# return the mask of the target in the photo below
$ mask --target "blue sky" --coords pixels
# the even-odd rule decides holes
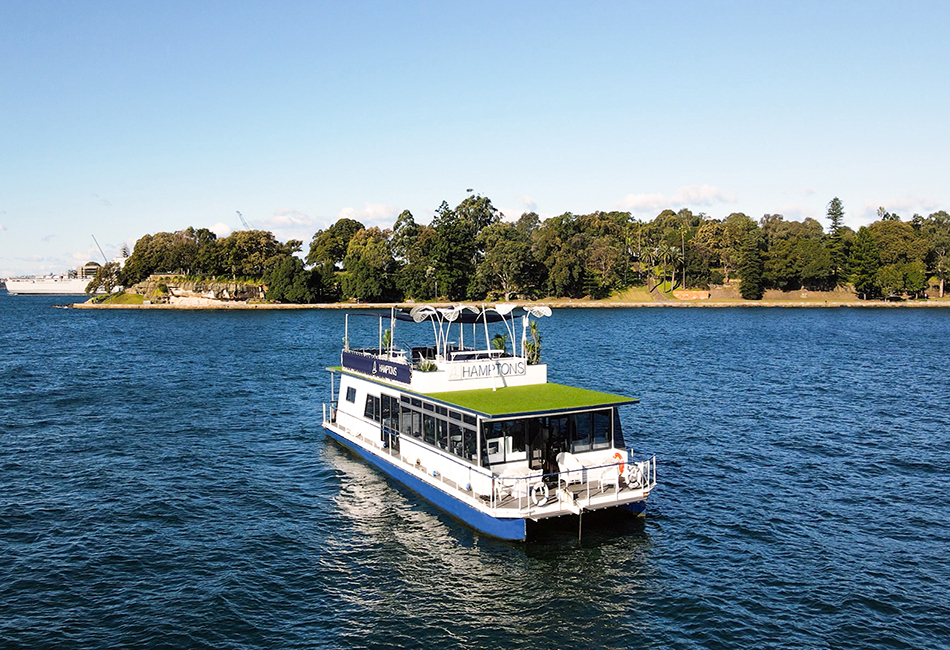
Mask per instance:
[[[426,223],[443,200],[455,206],[470,188],[489,197],[510,219],[532,209],[543,217],[620,208],[648,221],[664,208],[687,208],[719,218],[740,210],[756,219],[777,212],[789,219],[823,218],[830,198],[841,197],[852,228],[872,222],[878,205],[908,217],[950,207],[947,155],[950,150],[950,47],[950,2],[428,2],[26,2],[7,0],[0,4],[0,276],[64,270],[100,256],[90,235],[96,235],[109,257],[144,234],[208,226],[223,235],[240,227],[237,210],[255,227],[270,229],[282,240],[304,239],[343,216],[388,226],[404,208]]]

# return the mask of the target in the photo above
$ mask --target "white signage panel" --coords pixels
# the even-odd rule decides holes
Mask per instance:
[[[448,369],[448,377],[450,381],[472,380],[514,376],[524,376],[526,372],[526,362],[522,359],[506,359],[500,360],[453,363]]]

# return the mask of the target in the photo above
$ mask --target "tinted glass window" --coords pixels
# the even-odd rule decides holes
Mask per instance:
[[[591,413],[580,413],[571,416],[574,421],[574,428],[572,438],[572,452],[577,453],[591,450]]]
[[[436,419],[436,444],[442,449],[448,449],[448,422],[441,419]]]
[[[612,447],[611,426],[611,414],[609,410],[597,411],[592,414],[592,438],[591,445],[593,449],[600,449]]]

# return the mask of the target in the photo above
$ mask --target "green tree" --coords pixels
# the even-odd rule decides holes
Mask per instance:
[[[883,265],[878,271],[876,278],[876,282],[879,287],[881,292],[885,299],[899,296],[904,290],[904,275],[902,265],[897,263]]]
[[[491,203],[487,197],[475,195],[466,198],[453,210],[444,201],[437,211],[432,223],[435,233],[430,253],[430,257],[440,292],[451,300],[463,299],[468,295],[470,284],[476,292],[474,283],[475,273],[483,254],[477,239],[480,232],[488,226],[499,221],[502,215]]]
[[[849,265],[851,272],[850,278],[855,290],[862,299],[869,299],[878,296],[880,291],[877,274],[880,267],[880,258],[876,243],[873,236],[867,227],[861,227],[854,238],[850,256]]]
[[[268,271],[280,264],[284,258],[299,249],[300,241],[293,240],[281,245],[270,231],[259,230],[235,231],[220,241],[221,253],[232,278],[243,277],[260,278]]]
[[[740,279],[740,295],[746,300],[759,300],[763,297],[764,283],[764,265],[761,253],[761,236],[757,229],[749,232],[739,248],[737,273]]]
[[[480,297],[497,293],[502,295],[507,302],[514,295],[525,297],[531,290],[530,284],[533,259],[532,255],[530,234],[518,228],[515,224],[499,221],[484,228],[478,236],[477,244],[484,252],[483,258],[478,265],[475,278],[475,291]]]
[[[275,302],[294,303],[309,303],[314,302],[315,295],[311,286],[311,275],[304,267],[303,261],[294,256],[287,256],[276,266],[268,271],[263,278],[263,283],[266,288],[266,298]]]
[[[749,217],[743,213],[739,212],[730,214],[725,220],[720,253],[724,274],[727,281],[732,268],[737,270],[743,259],[743,250],[748,240],[750,233],[758,231],[757,224]]]
[[[545,220],[534,233],[533,250],[536,259],[546,268],[544,291],[549,296],[580,298],[585,295],[585,290],[588,286],[585,254],[590,238],[580,232],[577,218],[571,213],[564,214]]]
[[[97,270],[95,277],[89,282],[85,290],[86,295],[91,295],[96,293],[101,290],[105,293],[110,294],[120,285],[119,279],[120,275],[118,262],[108,262]]]
[[[828,203],[827,216],[830,222],[829,245],[832,267],[832,274],[835,284],[839,283],[844,276],[848,253],[846,249],[843,231],[844,207],[839,197],[835,197]]]
[[[342,218],[325,230],[321,230],[314,234],[306,260],[307,264],[313,266],[325,264],[335,267],[341,263],[348,252],[348,246],[351,238],[359,231],[364,229],[364,225],[354,219]]]
[[[882,220],[872,223],[868,228],[877,245],[882,265],[899,264],[922,259],[926,254],[926,248],[921,245],[911,224],[893,220]]]
[[[364,301],[375,302],[396,298],[394,278],[396,263],[391,251],[389,239],[390,231],[382,231],[376,227],[361,230],[354,234],[350,241],[344,261],[345,272],[343,276],[342,287],[344,295]]]

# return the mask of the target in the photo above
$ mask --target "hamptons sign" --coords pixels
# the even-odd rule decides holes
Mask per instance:
[[[453,363],[448,370],[448,378],[452,381],[482,379],[513,376],[522,376],[526,374],[526,361],[517,359],[509,360]]]
[[[409,365],[396,363],[367,356],[344,351],[342,355],[342,367],[369,374],[375,377],[388,379],[408,384],[411,380],[411,371]]]

